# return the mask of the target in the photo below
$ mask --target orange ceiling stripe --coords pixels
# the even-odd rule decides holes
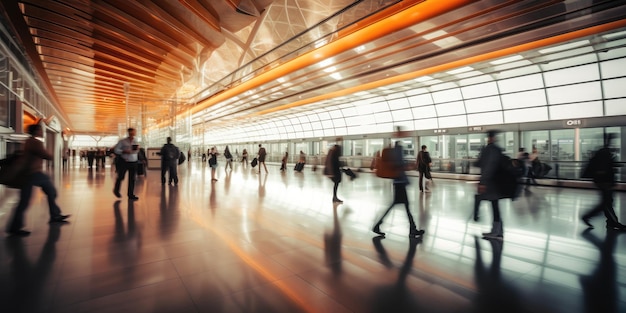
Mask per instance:
[[[199,103],[190,110],[192,114],[199,112],[214,105],[279,78],[328,58],[408,27],[461,7],[476,0],[448,0],[433,2],[421,2],[382,20],[363,27],[363,28],[326,45],[287,62],[235,87],[226,90]]]
[[[317,102],[342,96],[353,94],[360,91],[370,90],[376,88],[402,82],[408,80],[473,64],[510,55],[572,40],[579,38],[620,28],[626,26],[626,19],[591,27],[523,44],[491,52],[471,57],[465,57],[459,60],[403,74],[341,90],[314,97],[305,99],[288,104],[257,112],[251,115],[262,115]]]

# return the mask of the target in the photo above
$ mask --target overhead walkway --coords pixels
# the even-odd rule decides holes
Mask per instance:
[[[596,228],[588,231],[578,217],[599,200],[594,190],[547,187],[535,187],[515,202],[501,201],[505,233],[503,243],[482,240],[480,234],[488,229],[492,218],[487,203],[483,204],[479,223],[470,219],[475,182],[437,179],[431,193],[420,193],[414,177],[407,191],[418,226],[427,232],[420,242],[407,239],[408,223],[401,207],[393,211],[382,226],[388,237],[381,239],[369,231],[377,215],[391,203],[391,182],[364,173],[355,180],[344,179],[338,193],[344,204],[332,204],[332,184],[326,177],[308,167],[301,174],[290,171],[282,174],[276,166],[269,166],[270,175],[257,175],[237,164],[231,174],[219,168],[218,182],[211,183],[210,169],[199,163],[181,165],[179,186],[161,186],[158,171],[149,171],[147,177],[139,177],[136,189],[139,201],[118,200],[112,193],[114,174],[110,168],[100,170],[72,167],[55,179],[63,212],[73,214],[68,225],[49,225],[44,194],[37,190],[28,211],[27,227],[33,234],[24,238],[4,237],[0,242],[0,300],[3,312],[451,312],[624,312],[626,308],[626,236],[605,231],[603,217],[592,220]],[[18,196],[15,190],[1,189],[0,194],[0,223],[5,224]],[[625,193],[617,192],[614,206],[621,220],[626,221]]]

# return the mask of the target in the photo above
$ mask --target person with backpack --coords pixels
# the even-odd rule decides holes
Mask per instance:
[[[165,185],[166,180],[165,176],[166,172],[169,172],[169,177],[168,184],[171,185],[173,181],[176,186],[179,180],[177,174],[177,169],[178,161],[180,154],[180,150],[176,146],[171,143],[173,138],[167,136],[167,143],[163,145],[162,149],[156,154],[161,156],[161,184]]]
[[[604,147],[597,151],[591,159],[583,174],[583,178],[592,178],[601,195],[601,200],[599,204],[581,217],[584,223],[590,228],[594,228],[590,221],[593,217],[603,211],[606,218],[606,228],[609,230],[626,231],[626,225],[619,222],[613,207],[613,189],[615,185],[616,162],[615,157],[610,149],[611,141],[615,138],[615,134],[608,134],[605,139]]]
[[[391,205],[380,218],[371,231],[381,236],[385,236],[385,233],[379,230],[384,218],[396,204],[404,204],[409,222],[409,238],[418,238],[424,234],[424,230],[417,229],[413,216],[410,211],[409,206],[409,202],[406,187],[409,183],[408,177],[405,172],[403,156],[403,150],[400,139],[396,143],[392,151],[391,148],[383,150],[382,156],[385,158],[389,150],[392,154],[392,162],[379,162],[380,167],[377,170],[383,171],[391,173],[395,173],[393,178],[394,198]],[[383,166],[388,166],[394,168],[389,170],[381,168]],[[398,138],[400,135],[400,131],[398,131]]]
[[[481,174],[476,197],[475,196],[474,216],[474,220],[478,221],[478,208],[481,200],[487,200],[491,202],[493,213],[493,222],[491,231],[487,233],[483,233],[484,238],[489,239],[503,239],[503,228],[499,206],[499,199],[503,198],[500,192],[499,185],[499,171],[503,158],[502,149],[496,145],[496,137],[497,131],[491,130],[487,132],[488,138],[488,143],[482,150],[476,165],[481,169]]]

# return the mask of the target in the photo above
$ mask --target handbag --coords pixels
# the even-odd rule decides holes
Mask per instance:
[[[180,152],[178,160],[178,163],[179,165],[185,162],[186,158],[183,152]]]

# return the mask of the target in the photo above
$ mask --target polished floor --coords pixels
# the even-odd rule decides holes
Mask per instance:
[[[392,198],[390,182],[362,172],[356,180],[343,179],[338,194],[345,202],[339,205],[332,204],[332,184],[325,176],[306,167],[303,173],[280,172],[277,166],[269,166],[269,174],[256,174],[238,164],[230,174],[218,168],[218,182],[211,182],[210,169],[199,163],[181,165],[179,186],[161,186],[158,170],[149,171],[147,177],[139,177],[136,189],[139,201],[118,200],[111,192],[115,177],[110,168],[99,170],[73,167],[55,178],[59,193],[58,201],[64,212],[72,215],[67,225],[49,225],[45,195],[37,190],[27,213],[27,228],[33,233],[26,238],[6,237],[0,241],[0,312],[565,312],[626,312],[626,235],[605,231],[603,217],[592,220],[596,228],[588,231],[578,217],[599,200],[595,190],[535,187],[514,202],[501,200],[505,232],[504,242],[481,239],[481,232],[489,230],[491,218],[489,203],[482,203],[480,222],[470,220],[475,182],[436,179],[431,193],[419,193],[415,177],[408,189],[411,208],[419,226],[427,231],[421,240],[409,240],[407,216],[401,205],[392,211],[381,228],[388,234],[384,239],[369,232],[377,216],[387,208]],[[0,188],[0,222],[5,225],[18,196],[15,190]],[[621,220],[626,222],[625,193],[616,193],[615,206]]]

